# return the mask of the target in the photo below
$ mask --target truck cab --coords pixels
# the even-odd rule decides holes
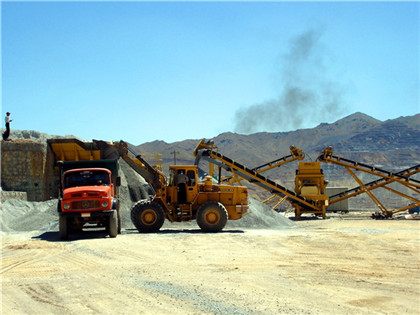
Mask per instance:
[[[111,173],[109,170],[101,168],[92,168],[90,169],[78,169],[70,170],[64,173],[62,181],[63,193],[63,197],[61,203],[61,212],[87,212],[109,210],[111,209],[114,201],[114,188],[111,179]]]
[[[79,232],[86,229],[105,229],[110,237],[116,237],[121,230],[121,222],[119,210],[119,192],[120,178],[117,174],[118,165],[116,160],[104,160],[100,161],[78,161],[60,162],[60,179],[59,200],[57,209],[59,213],[59,233],[61,239],[67,239],[70,233]]]

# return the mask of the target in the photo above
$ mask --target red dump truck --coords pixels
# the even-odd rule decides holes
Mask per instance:
[[[116,237],[121,230],[121,222],[119,208],[119,194],[120,178],[118,175],[118,160],[98,160],[96,161],[75,161],[59,162],[60,185],[58,202],[59,222],[59,235],[61,239],[67,239],[70,233],[77,233],[87,229],[104,229],[108,233],[110,237]]]

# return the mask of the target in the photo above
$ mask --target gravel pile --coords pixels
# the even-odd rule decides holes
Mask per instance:
[[[249,198],[250,213],[244,217],[239,220],[228,220],[226,227],[233,227],[256,228],[258,229],[263,228],[271,228],[275,229],[282,228],[286,228],[295,226],[295,223],[286,217],[279,213],[273,210],[268,206],[252,198]]]
[[[32,202],[15,199],[10,199],[1,204],[1,213],[0,228],[2,232],[28,231],[39,230],[43,231],[58,230],[57,200],[51,200],[43,202]]]
[[[79,139],[73,135],[60,136],[56,135],[51,135],[37,131],[31,130],[16,130],[12,129],[9,137],[12,141],[21,140],[29,140],[36,141],[45,142],[49,139],[54,138],[74,138]],[[5,128],[0,128],[0,132],[3,133],[5,130]]]

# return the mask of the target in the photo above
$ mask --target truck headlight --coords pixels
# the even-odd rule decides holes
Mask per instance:
[[[67,210],[70,209],[70,204],[68,203],[64,203],[63,208]]]
[[[108,202],[107,201],[103,201],[101,205],[102,205],[103,208],[106,208],[108,206]]]

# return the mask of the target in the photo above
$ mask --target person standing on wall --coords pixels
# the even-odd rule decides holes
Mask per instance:
[[[3,140],[7,141],[10,134],[10,122],[12,122],[12,120],[8,117],[10,116],[10,112],[7,112],[6,114],[5,121],[6,129],[4,133],[3,134]]]

